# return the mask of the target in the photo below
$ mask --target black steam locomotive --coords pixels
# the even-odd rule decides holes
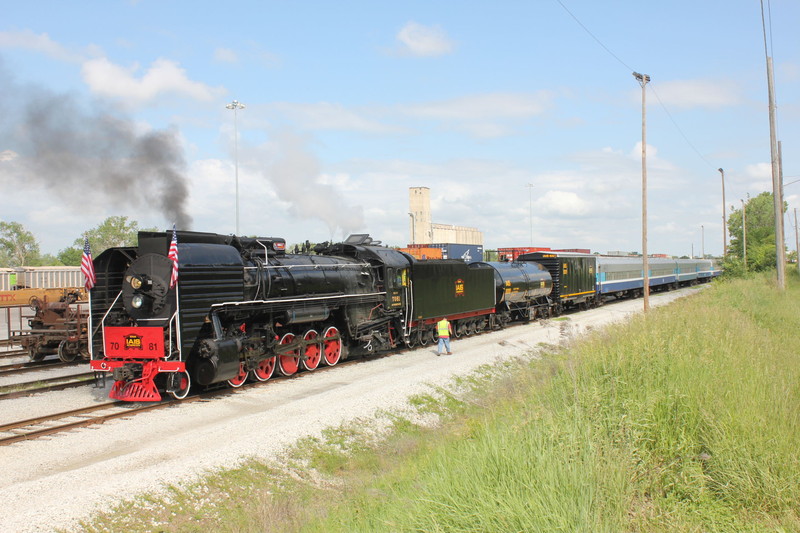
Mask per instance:
[[[109,248],[94,260],[97,281],[91,292],[91,368],[112,373],[115,381],[110,397],[130,401],[158,401],[164,391],[181,400],[193,385],[204,387],[225,383],[239,388],[248,378],[265,382],[277,371],[281,376],[338,363],[341,359],[436,341],[435,322],[446,315],[454,325],[455,336],[470,335],[487,328],[499,327],[515,319],[528,320],[550,308],[551,275],[537,263],[466,263],[458,260],[422,261],[373,241],[368,235],[354,235],[341,243],[316,247],[315,254],[287,254],[283,238],[251,238],[192,232],[177,232],[179,273],[177,285],[170,287],[173,263],[168,254],[172,233],[139,232],[138,247]]]

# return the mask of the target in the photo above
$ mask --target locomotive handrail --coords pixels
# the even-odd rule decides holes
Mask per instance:
[[[105,347],[105,332],[104,323],[108,315],[111,311],[122,294],[123,292],[121,289],[118,294],[106,312],[103,316],[99,324],[98,325],[98,329],[102,328],[102,339],[103,347]],[[93,339],[95,331],[92,335],[90,341],[93,345]]]
[[[182,361],[182,350],[180,336],[180,328],[178,322],[179,306],[179,302],[176,306],[176,310],[173,314],[169,321],[169,336],[170,356],[172,355],[171,352],[173,329],[173,321],[175,324],[176,345],[178,349],[178,361]],[[176,301],[180,302],[179,301],[177,293],[178,289],[176,285]]]
[[[304,268],[313,269],[328,268],[332,269],[349,268],[356,268],[370,267],[371,265],[365,262],[366,263],[328,264],[321,263],[313,264],[281,265],[265,265],[263,269],[283,269]],[[255,269],[259,267],[248,266],[244,269]]]
[[[411,317],[413,317],[413,281],[409,280],[408,285],[406,299],[407,304],[406,307],[406,316],[403,325],[403,332],[404,340],[407,340],[411,335],[408,325],[411,321]]]
[[[227,302],[212,304],[211,308],[230,306],[236,306],[254,304],[284,303],[291,302],[304,302],[325,300],[334,299],[347,299],[380,296],[386,296],[386,291],[378,292],[358,294],[334,294],[322,295],[311,297],[295,297],[275,298],[263,300],[251,300],[239,302]]]

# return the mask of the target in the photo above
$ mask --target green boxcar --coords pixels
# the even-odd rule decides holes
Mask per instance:
[[[482,263],[468,264],[459,260],[416,261],[411,267],[412,313],[413,320],[424,320],[446,316],[451,317],[487,310],[493,310],[495,303],[495,289],[494,270],[488,265]]]

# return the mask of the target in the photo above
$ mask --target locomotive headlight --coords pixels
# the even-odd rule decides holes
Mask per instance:
[[[144,302],[144,296],[140,294],[135,294],[132,298],[131,302],[131,306],[136,309],[140,309],[143,306]],[[133,281],[132,284],[133,286]]]
[[[147,291],[152,289],[153,283],[151,279],[147,276],[143,274],[130,276],[129,280],[131,287],[135,290],[140,290]]]

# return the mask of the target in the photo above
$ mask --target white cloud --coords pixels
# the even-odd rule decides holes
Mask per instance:
[[[491,93],[465,96],[449,100],[406,106],[402,108],[406,113],[419,117],[448,120],[482,120],[505,119],[519,119],[542,114],[552,103],[552,93],[545,91],[540,91],[535,93]]]
[[[217,48],[214,52],[214,60],[218,62],[234,64],[239,62],[239,58],[235,51],[227,48]]]
[[[745,169],[745,173],[748,178],[765,180],[767,179],[771,180],[772,176],[772,167],[771,163],[764,162],[755,164],[747,165]]]
[[[474,138],[489,139],[503,137],[513,134],[513,129],[505,125],[490,123],[466,123],[461,128]]]
[[[397,35],[397,39],[401,44],[403,52],[415,56],[436,56],[448,54],[454,49],[454,45],[445,32],[440,26],[427,26],[411,21],[402,28]]]
[[[400,106],[398,110],[402,114],[416,118],[438,120],[448,123],[449,127],[463,131],[474,137],[481,138],[494,138],[511,135],[515,132],[514,126],[532,117],[541,115],[552,106],[553,95],[548,91],[540,91],[535,93],[493,93],[469,95],[448,100]]]
[[[117,98],[129,104],[140,105],[154,100],[166,94],[185,96],[198,101],[210,101],[224,94],[224,89],[209,87],[208,85],[190,80],[183,69],[175,62],[164,59],[159,59],[153,62],[149,69],[138,78],[134,75],[139,69],[138,65],[125,68],[115,64],[103,57],[85,62],[82,71],[84,80],[94,93],[106,97]]]
[[[537,207],[541,207],[541,214],[572,217],[579,216],[583,216],[589,213],[590,209],[590,205],[577,194],[573,192],[567,191],[554,190],[547,192],[537,200]]]
[[[17,31],[0,32],[0,48],[21,48],[36,51],[58,60],[69,62],[81,62],[84,58],[79,54],[70,51],[66,48],[51,39],[47,33],[37,34],[30,30]]]
[[[340,104],[322,102],[311,104],[301,104],[285,102],[279,102],[270,106],[273,110],[281,113],[294,122],[299,129],[320,130],[345,130],[369,132],[385,132],[396,131],[397,129],[367,118],[364,113],[357,112],[346,108]]]
[[[248,54],[254,58],[261,66],[270,69],[278,67],[281,65],[282,61],[280,56],[270,51],[263,48],[259,42],[252,40],[247,43],[249,47]]]
[[[716,80],[685,80],[667,81],[653,86],[660,100],[664,105],[686,109],[697,108],[717,108],[733,106],[743,103],[743,98],[740,93],[740,87],[732,81],[715,79]],[[641,100],[641,92],[637,91],[637,100]]]

